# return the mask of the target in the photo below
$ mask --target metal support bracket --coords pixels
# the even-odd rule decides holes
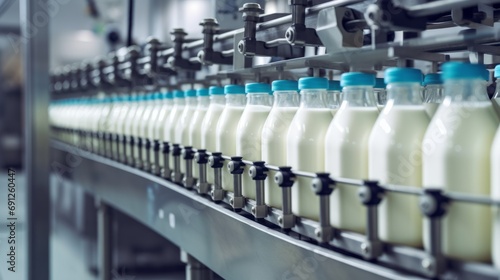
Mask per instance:
[[[292,172],[290,167],[279,167],[279,171],[275,175],[274,180],[282,189],[282,216],[278,217],[278,222],[283,229],[289,229],[295,226],[295,217],[292,213],[292,209],[291,188],[293,185],[295,180],[295,176]]]
[[[196,180],[193,176],[193,165],[194,153],[191,146],[185,146],[183,150],[183,158],[185,161],[185,171],[186,171],[183,178],[183,186],[189,189],[193,188],[196,184]]]
[[[214,175],[214,183],[211,190],[210,194],[212,198],[212,200],[217,202],[221,201],[224,197],[225,193],[223,189],[222,188],[222,175],[221,170],[223,166],[224,160],[222,157],[222,153],[212,153],[212,156],[209,157],[209,164],[212,169],[213,167]]]
[[[255,218],[265,218],[268,213],[268,209],[265,203],[265,199],[264,182],[267,177],[267,173],[268,169],[265,165],[265,161],[255,161],[249,169],[249,174],[255,182],[256,188],[256,204],[252,207],[251,211]]]
[[[381,255],[383,251],[383,245],[378,236],[378,206],[382,200],[384,191],[379,185],[377,181],[364,181],[364,185],[358,191],[359,198],[362,204],[366,206],[367,215],[367,219],[365,241],[361,245],[361,251],[365,259],[371,260],[375,259]]]
[[[316,173],[317,177],[312,180],[312,189],[319,197],[320,210],[319,217],[319,227],[315,231],[316,236],[318,241],[322,243],[326,243],[330,241],[333,237],[333,229],[330,224],[330,195],[333,190],[332,185],[334,185],[334,181],[329,178],[329,173]]]
[[[231,161],[228,163],[227,167],[229,171],[233,176],[233,184],[234,188],[233,192],[233,196],[230,200],[230,203],[233,209],[240,209],[244,207],[245,203],[245,199],[242,195],[242,175],[244,171],[244,167],[245,165],[242,160],[242,157],[231,157]]]
[[[207,194],[210,190],[210,185],[207,181],[207,170],[208,156],[205,149],[198,149],[196,155],[195,153],[195,158],[196,162],[199,166],[198,183],[197,181],[196,188],[199,194]]]

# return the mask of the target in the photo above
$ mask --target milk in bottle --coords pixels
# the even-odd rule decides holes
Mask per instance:
[[[146,108],[148,107],[152,100],[152,96],[149,92],[148,94],[144,94],[144,96],[137,109],[132,125],[132,136],[134,139],[134,145],[131,154],[133,157],[134,166],[138,168],[142,168],[142,163],[139,158],[139,151],[144,144],[142,141],[140,130],[141,128],[141,124],[143,121],[143,116],[146,112]]]
[[[150,162],[149,158],[151,149],[152,149],[153,141],[150,136],[151,127],[154,121],[157,117],[158,113],[161,108],[162,102],[162,94],[158,92],[152,93],[152,98],[144,114],[140,129],[140,136],[142,139],[143,144],[142,147],[142,152],[140,153],[143,169],[148,170],[150,169]]]
[[[495,93],[492,99],[492,102],[496,112],[499,117],[500,117],[500,65],[497,65],[495,68],[494,72],[494,76],[496,79],[496,88]]]
[[[203,88],[197,90],[197,97],[198,103],[194,114],[190,124],[189,125],[189,132],[188,130],[189,137],[187,145],[192,147],[196,149],[201,149],[201,134],[202,124],[206,114],[210,102],[209,97],[209,89]],[[194,178],[198,178],[199,169],[199,165],[193,159],[192,164],[192,174]]]
[[[127,164],[133,164],[132,153],[133,146],[137,145],[136,144],[134,134],[134,120],[136,120],[138,110],[139,110],[142,104],[145,100],[145,94],[140,94],[135,96],[133,105],[131,106],[131,110],[129,110],[129,113],[126,118],[124,125],[124,132],[127,139],[125,146],[125,156]]]
[[[376,78],[370,74],[352,72],[341,75],[341,84],[343,88],[343,100],[340,108],[330,124],[326,135],[325,146],[325,168],[332,176],[355,179],[368,179],[368,141],[371,130],[379,113],[374,99],[373,88]],[[360,232],[364,232],[366,220],[366,210],[358,199],[358,188],[338,183],[330,198],[330,217],[331,225],[337,228]]]
[[[485,69],[483,65],[455,62],[449,62],[443,65],[442,78],[444,82],[444,90],[445,98],[430,123],[422,142],[423,158],[423,187],[438,187],[448,191],[459,192],[471,195],[490,195],[490,153],[494,135],[499,123],[498,118],[486,93],[484,77]],[[447,207],[447,212],[442,221],[442,237],[443,253],[449,257],[472,261],[487,261],[491,259],[491,233],[492,229],[491,208],[482,205],[453,202]],[[427,219],[424,219],[424,233],[428,228]],[[429,247],[429,241],[424,236],[424,246]]]
[[[326,131],[332,119],[331,109],[327,107],[325,100],[324,100],[328,86],[328,80],[324,78],[314,77],[307,77],[299,79],[299,86],[301,97],[300,105],[290,125],[287,135],[287,165],[292,167],[293,170],[312,172],[321,172],[325,171],[324,161],[325,157],[324,143],[325,139]],[[312,178],[297,177],[292,190],[292,210],[295,215],[315,220],[319,220],[319,199],[311,188]]]
[[[224,89],[226,100],[226,104],[217,124],[216,133],[216,151],[220,152],[224,155],[229,156],[236,156],[236,130],[240,119],[246,104],[245,88],[243,86],[235,85],[226,85]],[[227,191],[233,191],[233,177],[230,173],[227,167],[228,161],[226,160],[222,169],[222,188]],[[213,170],[208,170],[207,173],[213,173]]]
[[[196,90],[193,89],[185,91],[185,100],[186,104],[182,113],[180,117],[177,121],[175,130],[176,132],[174,144],[178,144],[182,147],[189,146],[189,130],[191,121],[195,113],[197,107],[197,103]],[[181,154],[180,159],[180,167],[181,173],[184,174],[186,169],[185,165],[185,161]]]
[[[206,150],[208,152],[217,152],[216,141],[216,132],[217,124],[219,120],[221,114],[225,106],[224,87],[211,86],[209,89],[210,100],[210,104],[201,126],[201,148]],[[207,184],[214,184],[214,175],[213,170],[208,170],[207,166]]]
[[[127,119],[135,104],[137,97],[133,94],[128,96],[127,100],[124,104],[117,119],[115,126],[115,132],[119,135],[119,139],[115,142],[117,152],[119,156],[119,160],[122,162],[126,162],[125,153],[125,137],[128,136],[125,132],[125,128]]]
[[[337,81],[332,80],[328,81],[328,87],[326,101],[327,107],[331,109],[332,115],[333,117],[335,114],[338,110],[340,106],[341,96],[341,90],[340,81]]]
[[[163,141],[167,142],[171,145],[176,144],[176,134],[178,134],[182,131],[176,131],[176,126],[178,123],[184,110],[185,104],[185,99],[184,92],[177,89],[174,93],[174,104],[171,110],[164,128],[164,134]],[[173,169],[174,163],[173,157],[170,153],[169,159],[170,169]],[[172,146],[170,150],[172,151]]]
[[[262,145],[262,160],[271,165],[278,166],[287,166],[287,161],[286,140],[289,126],[298,108],[299,104],[298,84],[296,81],[282,80],[278,80],[272,82],[272,87],[274,98],[274,104],[266,120],[262,129],[262,135],[261,139]],[[269,206],[282,209],[282,190],[274,181],[274,177],[277,171],[269,170],[265,182],[265,203]]]
[[[379,111],[382,111],[387,101],[386,83],[385,82],[383,78],[376,78],[376,81],[373,92],[374,92],[376,104]]]
[[[441,77],[441,75],[437,73],[432,73],[426,75],[424,79],[423,84],[425,86],[424,91],[424,106],[429,117],[432,118],[437,110],[443,99],[443,87]]]
[[[422,158],[421,143],[430,120],[423,105],[420,97],[422,74],[420,70],[411,68],[390,68],[385,71],[385,80],[387,84],[387,94],[388,102],[375,123],[369,138],[369,179],[378,181],[382,184],[392,184],[418,187],[422,187]],[[419,206],[419,197],[410,195],[391,192],[387,192],[379,206],[379,236],[382,241],[404,245],[420,247],[422,243],[422,218]]]
[[[245,90],[247,94],[247,104],[242,114],[236,130],[236,156],[242,156],[244,160],[254,161],[261,161],[261,144],[262,128],[269,114],[271,107],[269,104],[271,88],[269,84],[261,83],[250,83],[245,85]],[[248,173],[250,167],[246,164],[242,176],[242,193],[244,197],[255,200],[256,190],[255,184]]]
[[[491,153],[491,192],[492,198],[496,200],[500,200],[500,126],[497,130],[494,140]],[[493,215],[492,252],[492,256],[494,265],[498,268],[500,268],[500,207],[496,206],[498,207],[493,207]]]
[[[163,103],[156,119],[154,123],[152,128],[153,130],[152,134],[156,142],[157,140],[161,148],[164,142],[165,130],[166,126],[168,122],[170,113],[173,106],[173,92],[168,91],[163,94]],[[163,155],[158,157],[158,162],[155,161],[154,152],[153,150],[150,158],[152,162],[151,166],[153,170],[161,170],[164,166],[164,160]]]

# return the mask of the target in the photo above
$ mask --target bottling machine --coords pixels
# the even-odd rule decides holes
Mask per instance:
[[[447,258],[442,254],[441,221],[446,214],[447,205],[458,202],[500,207],[500,201],[491,198],[408,186],[384,185],[376,181],[336,178],[327,173],[313,173],[296,170],[286,166],[273,166],[261,161],[252,163],[244,158],[171,143],[96,131],[88,131],[52,126],[53,136],[74,135],[79,141],[62,141],[60,136],[51,140],[51,156],[64,167],[51,172],[72,186],[80,186],[102,201],[99,223],[101,279],[109,279],[109,218],[105,207],[117,208],[176,244],[183,252],[183,259],[188,265],[190,279],[209,279],[214,272],[227,279],[409,279],[429,278],[450,279],[500,279],[500,270],[489,263],[474,263]],[[438,71],[441,64],[453,58],[483,64],[492,69],[498,61],[500,36],[500,0],[465,1],[378,0],[374,1],[346,0],[289,0],[290,13],[263,14],[263,9],[256,3],[246,3],[240,9],[244,28],[219,31],[217,19],[209,17],[200,22],[200,34],[187,34],[181,27],[171,31],[173,46],[168,47],[158,39],[150,38],[143,44],[118,50],[106,57],[54,70],[51,76],[52,99],[56,102],[71,97],[94,96],[98,93],[114,94],[184,88],[194,85],[210,86],[249,81],[267,82],[279,79],[309,76],[335,76],[346,71],[361,71],[375,73],[388,66],[411,67],[416,64],[428,66],[432,73]],[[423,234],[431,243],[427,249],[387,244],[379,240],[377,208],[387,192],[419,197],[422,217],[430,222],[429,230]],[[360,204],[364,206],[368,217],[365,235],[332,228],[330,224],[330,198],[337,182],[358,188]],[[310,191],[316,194],[320,210],[319,222],[292,214],[291,188],[296,177],[314,178]],[[282,190],[282,210],[265,205],[264,181],[269,170],[276,171],[275,181]],[[255,184],[256,199],[243,198],[241,182],[243,176],[251,176]],[[221,170],[225,161],[233,177],[234,192],[225,191],[221,183]],[[207,184],[207,173],[214,174],[214,184]],[[245,166],[251,167],[248,175],[243,172]],[[265,64],[259,61],[261,57],[268,58]]]

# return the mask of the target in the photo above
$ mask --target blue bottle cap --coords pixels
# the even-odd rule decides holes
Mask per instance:
[[[392,67],[385,70],[385,82],[386,84],[393,83],[406,83],[404,82],[413,83],[417,83],[421,84],[422,82],[422,73],[419,69],[411,68]]]
[[[441,77],[441,75],[437,73],[432,73],[425,75],[423,83],[424,86],[432,84],[441,84],[443,83]]]
[[[184,97],[184,92],[180,90],[174,90],[173,94],[173,98],[184,98],[185,96]]]
[[[494,77],[496,78],[500,78],[500,65],[497,65],[494,69]]]
[[[168,99],[173,99],[173,92],[169,91],[168,91],[164,93],[163,94],[163,98]]]
[[[486,79],[486,68],[481,64],[475,64],[460,62],[448,62],[442,65],[442,71],[443,69],[442,75],[442,79],[445,81],[449,80],[466,79]]]
[[[197,89],[196,93],[198,97],[201,96],[209,96],[209,89],[205,88],[199,88],[201,89]]]
[[[271,92],[271,87],[269,84],[263,83],[247,83],[245,86],[245,92],[250,94],[257,93],[267,93]]]
[[[304,77],[299,79],[298,83],[299,87],[300,90],[307,89],[327,89],[328,87],[328,81],[326,78],[316,77]]]
[[[328,90],[331,91],[341,91],[341,88],[340,81],[330,80],[328,82]]]
[[[186,98],[187,97],[196,97],[197,91],[193,89],[190,89],[184,92]]]
[[[224,95],[224,89],[225,88],[216,86],[213,86],[209,87],[209,94],[212,95]]]
[[[245,94],[245,87],[244,87],[240,85],[226,85],[224,88],[224,93],[227,94]]]
[[[163,95],[159,92],[155,92],[157,93],[154,93],[154,99],[156,100],[163,99]]]
[[[341,75],[341,85],[342,87],[349,86],[374,86],[375,84],[375,76],[372,74],[365,73],[359,72],[348,72],[350,73],[345,73]]]
[[[277,80],[272,82],[272,91],[297,91],[298,89],[298,83],[297,81],[289,80]]]
[[[376,80],[374,88],[380,89],[384,89],[386,88],[386,84],[384,78],[376,78]]]

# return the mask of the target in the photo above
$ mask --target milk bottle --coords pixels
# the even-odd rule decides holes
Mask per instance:
[[[376,78],[370,74],[352,72],[341,75],[341,84],[343,88],[343,100],[339,110],[333,119],[326,134],[325,147],[325,170],[333,176],[356,179],[368,179],[368,141],[371,130],[378,116],[378,110],[374,99],[373,88]],[[332,226],[343,229],[359,232],[363,232],[365,228],[366,216],[366,210],[358,199],[358,188],[338,183],[331,196],[331,214],[330,218]]]
[[[271,88],[269,84],[259,83],[250,83],[245,85],[245,90],[247,94],[247,104],[242,114],[236,130],[236,155],[241,156],[246,160],[253,161],[261,161],[261,144],[262,128],[269,114],[271,107],[269,104]],[[255,184],[248,173],[250,167],[246,164],[242,178],[242,193],[244,197],[255,200],[256,190]]]
[[[153,120],[157,118],[158,111],[161,107],[162,103],[162,93],[156,92],[151,94],[151,99],[144,112],[140,126],[139,133],[142,140],[142,151],[140,154],[141,158],[140,159],[143,164],[143,168],[150,168],[150,162],[146,162],[149,156],[145,153],[151,151],[147,149],[147,141],[151,150],[152,141],[149,134],[150,130],[151,125],[152,127]]]
[[[421,71],[413,68],[390,68],[385,71],[385,80],[387,84],[387,103],[374,125],[369,140],[369,179],[378,181],[382,184],[391,184],[422,187],[422,158],[421,143],[430,120],[420,98],[422,75]],[[419,197],[402,194],[387,192],[379,206],[379,238],[386,242],[420,247],[422,243],[422,218],[419,206]]]
[[[134,120],[133,118],[132,123],[132,128],[131,135],[134,139],[134,144],[130,155],[134,157],[133,160],[135,167],[140,168],[142,167],[138,157],[139,155],[139,142],[141,142],[141,148],[143,144],[140,134],[140,130],[141,124],[143,120],[143,116],[146,110],[152,99],[151,94],[144,94],[142,97],[135,114]]]
[[[210,102],[207,112],[203,120],[201,127],[201,148],[207,150],[207,152],[217,152],[216,141],[216,132],[217,124],[219,120],[221,114],[225,106],[224,88],[222,87],[213,86],[209,88]],[[212,170],[207,170],[207,183],[212,184],[214,183],[214,174]]]
[[[202,124],[208,109],[210,103],[209,94],[209,89],[203,88],[197,90],[197,107],[190,124],[189,125],[188,137],[188,141],[187,145],[192,147],[196,149],[201,149],[201,134]],[[199,165],[193,159],[192,163],[193,169],[192,173],[194,178],[198,178],[199,170]]]
[[[169,145],[176,144],[176,134],[178,134],[182,131],[177,131],[176,126],[180,119],[185,107],[185,99],[184,92],[177,89],[174,93],[174,104],[171,110],[164,128],[164,134],[163,141],[169,142]],[[174,163],[172,154],[171,156],[170,154],[169,161],[171,169],[173,169]]]
[[[496,88],[495,93],[492,99],[493,105],[498,116],[500,117],[500,65],[497,65],[495,68],[494,72],[494,76],[496,79]]]
[[[185,100],[186,104],[180,117],[176,122],[175,135],[175,139],[174,144],[178,144],[182,147],[189,146],[189,130],[191,121],[195,113],[197,107],[197,103],[196,90],[192,89],[185,91]],[[182,155],[180,157],[180,167],[181,173],[185,174],[185,161]]]
[[[274,93],[274,104],[262,129],[262,136],[261,140],[262,146],[262,160],[271,165],[280,166],[287,166],[287,152],[286,150],[288,129],[297,110],[299,105],[298,83],[296,81],[282,80],[278,80],[272,82],[272,89]],[[281,189],[274,181],[275,171],[269,170],[265,183],[265,203],[269,206],[282,209],[282,193]]]
[[[117,119],[115,126],[115,130],[119,137],[118,141],[115,143],[116,147],[115,149],[119,155],[119,159],[123,162],[125,161],[124,146],[123,137],[129,136],[125,134],[125,130],[126,122],[131,110],[135,103],[137,98],[134,94],[128,95],[127,101],[125,101],[123,106]]]
[[[376,78],[376,82],[373,90],[375,97],[377,107],[379,111],[382,111],[387,101],[386,83],[385,82],[383,78]]]
[[[485,69],[483,65],[454,62],[448,62],[442,66],[445,98],[430,123],[422,143],[423,157],[423,187],[439,187],[447,191],[459,192],[474,195],[490,195],[490,155],[493,138],[499,122],[485,89],[484,74]],[[491,259],[491,208],[484,206],[455,202],[448,205],[447,212],[442,221],[442,235],[443,253],[449,257],[472,261],[487,261]],[[428,229],[427,219],[424,219],[424,232]],[[424,239],[424,247],[429,246],[429,240]]]
[[[300,105],[290,125],[287,135],[287,165],[292,167],[295,170],[310,172],[320,172],[325,171],[324,161],[325,157],[324,143],[325,139],[326,131],[332,119],[331,109],[326,106],[325,98],[328,85],[328,80],[324,78],[314,77],[306,77],[299,79],[299,86],[301,97]],[[295,215],[315,220],[319,220],[319,199],[311,189],[312,178],[298,177],[295,182],[292,188],[292,210]]]
[[[429,117],[432,118],[437,110],[443,99],[443,87],[441,77],[441,75],[437,73],[432,73],[426,75],[424,79],[423,84],[425,86],[424,91],[424,106]]]
[[[131,159],[133,146],[132,147],[131,142],[132,138],[134,146],[136,145],[134,134],[134,120],[136,120],[137,113],[145,99],[145,94],[140,94],[135,96],[132,104],[124,123],[124,134],[127,140],[125,144],[125,157],[128,164],[134,163],[132,157]]]
[[[335,114],[338,110],[340,106],[341,97],[341,90],[340,81],[329,80],[328,85],[327,96],[326,101],[327,107],[331,109],[332,115],[333,117]]]
[[[152,130],[151,134],[154,140],[157,140],[162,146],[164,139],[166,125],[168,122],[170,113],[173,106],[173,92],[167,92],[163,94],[163,102],[160,110],[157,117],[152,126]],[[150,158],[152,162],[151,163],[152,170],[156,169],[156,165],[158,165],[160,169],[164,167],[163,156],[159,156],[158,162],[154,162],[154,152],[155,151],[151,150]]]
[[[236,130],[240,119],[246,104],[245,88],[243,86],[235,85],[225,85],[224,90],[226,100],[226,104],[222,112],[216,127],[216,151],[212,152],[220,152],[224,155],[229,156],[236,156]],[[233,177],[230,173],[227,168],[228,161],[226,160],[222,169],[222,188],[227,191],[233,191]],[[208,170],[207,173],[213,173],[213,170]]]
[[[493,199],[500,200],[500,139],[500,127],[496,133],[493,144],[491,154],[491,193]],[[498,268],[500,268],[500,207],[493,207],[493,219],[492,248],[493,252],[492,256],[494,265]],[[498,83],[496,88],[498,89]]]

